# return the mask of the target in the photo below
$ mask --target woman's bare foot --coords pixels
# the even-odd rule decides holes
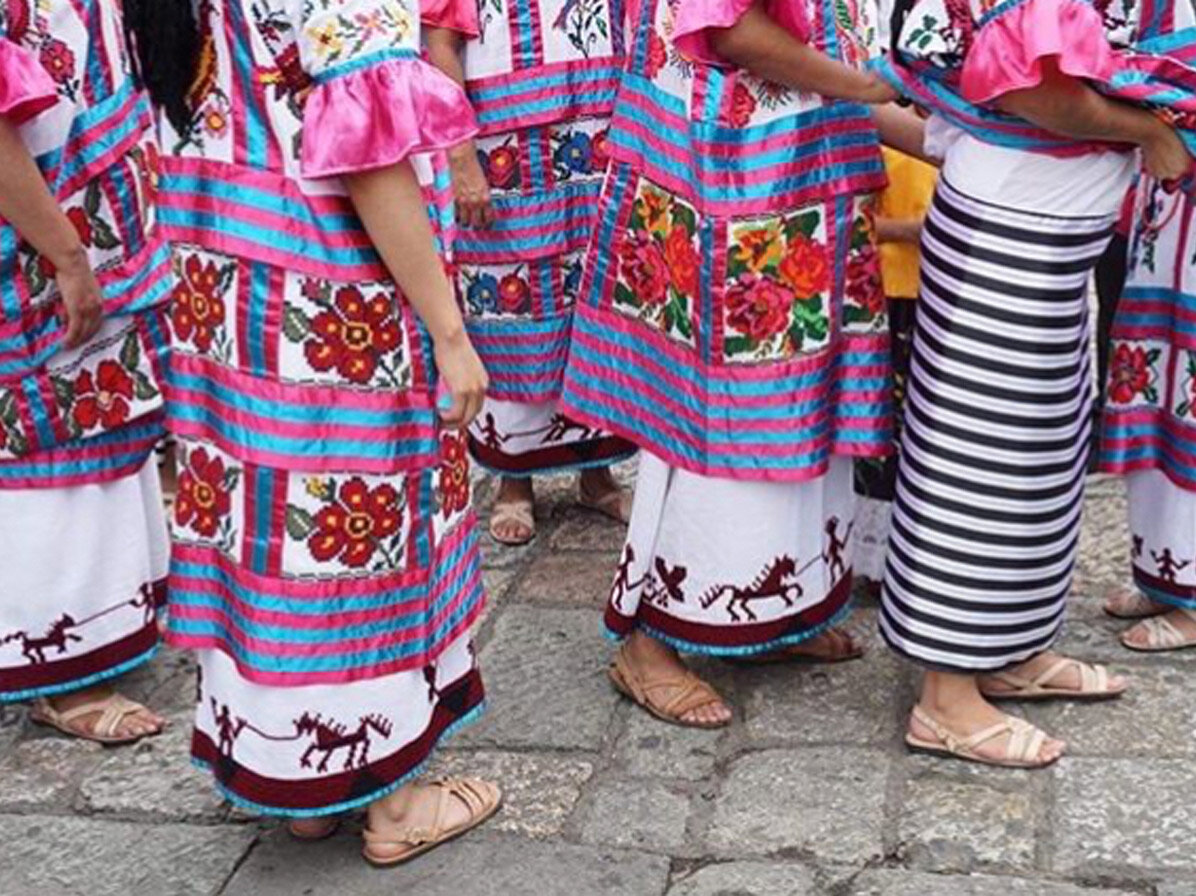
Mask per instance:
[[[1104,610],[1108,615],[1121,619],[1138,619],[1149,618],[1167,613],[1172,607],[1152,600],[1140,591],[1136,589],[1130,589],[1119,593],[1108,599],[1104,605]]]
[[[339,826],[339,819],[334,816],[322,816],[324,817],[294,818],[288,822],[288,830],[292,837],[299,841],[312,842],[322,840],[331,836]]]
[[[1011,676],[1030,681],[1035,680],[1060,664],[1066,658],[1052,651],[1047,651],[1004,671]],[[1053,691],[1074,691],[1079,696],[1091,696],[1086,690],[1080,663],[1070,663],[1063,667],[1044,684],[1049,686]],[[980,676],[979,683],[983,691],[994,698],[1017,690],[1013,685],[997,676]],[[1123,692],[1128,685],[1128,679],[1122,676],[1110,675],[1104,690],[1110,697]]]
[[[924,676],[919,705],[923,711],[945,728],[964,738],[975,735],[1002,723],[1008,717],[984,698],[980,691],[977,676],[929,671]],[[976,746],[973,750],[978,757],[998,762],[1007,758],[1012,738],[1012,733],[998,736]],[[1054,762],[1063,754],[1067,744],[1060,740],[1047,738],[1039,749],[1037,759],[1043,764]],[[921,741],[938,742],[938,735],[911,715],[909,723],[909,733]]]
[[[625,523],[629,522],[632,500],[631,492],[622,487],[614,480],[609,467],[595,467],[583,470],[580,475],[579,484],[579,505],[593,510],[619,522]]]
[[[498,493],[494,501],[490,526],[490,532],[493,538],[500,543],[515,546],[525,544],[535,536],[534,511],[534,492],[532,479],[528,477],[513,477],[503,476],[500,480]]]
[[[110,701],[117,693],[108,683],[65,694],[43,698],[45,704],[52,713],[64,717],[56,722],[51,719],[46,720],[65,733],[85,739],[112,740],[134,740],[159,734],[165,729],[167,722],[165,718],[145,707],[139,705],[120,715],[110,733],[98,731],[105,716],[105,701]],[[71,713],[89,705],[97,705],[96,710],[71,717]]]
[[[864,655],[864,647],[852,633],[844,628],[832,627],[814,637],[802,642],[776,650],[735,660],[735,662],[746,665],[766,665],[797,661],[824,663],[837,663],[860,658]]]
[[[1191,610],[1166,606],[1164,612],[1154,617],[1145,619],[1125,632],[1120,639],[1125,646],[1142,651],[1162,651],[1183,649],[1196,644],[1196,614]]]
[[[675,679],[679,681],[691,671],[683,662],[676,650],[637,630],[626,640],[624,648],[626,657],[642,679],[649,684],[661,680]],[[733,716],[731,708],[715,693],[710,701],[681,714],[680,719],[685,723],[703,726],[721,726],[729,723]],[[667,705],[670,695],[657,691],[652,695],[661,703]]]

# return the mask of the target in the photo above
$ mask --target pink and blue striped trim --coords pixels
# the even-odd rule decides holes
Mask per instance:
[[[508,74],[472,79],[467,82],[467,91],[476,111],[482,136],[506,133],[521,129],[590,117],[608,117],[613,107],[618,86],[621,63],[617,57],[599,57],[588,60],[578,60],[530,66]]]
[[[492,199],[496,215],[494,225],[485,229],[458,229],[455,234],[454,260],[465,264],[499,264],[558,256],[585,249],[591,236],[602,185],[597,178],[578,183],[569,183],[535,195],[497,195]]]
[[[544,402],[554,400],[559,396],[568,352],[572,315],[564,314],[557,317],[539,320],[467,318],[466,323],[471,339],[483,362],[490,377],[489,397],[500,400],[530,402]]]
[[[19,459],[0,461],[0,489],[36,489],[63,488],[115,481],[136,474],[144,466],[155,446],[165,434],[162,416],[159,412],[111,432],[86,440],[62,444]]]

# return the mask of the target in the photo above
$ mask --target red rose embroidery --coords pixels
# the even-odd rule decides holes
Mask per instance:
[[[342,484],[337,497],[321,509],[314,517],[316,529],[308,541],[309,550],[316,560],[325,562],[337,559],[347,567],[362,568],[371,560],[377,550],[379,541],[394,535],[399,531],[402,520],[398,491],[386,483],[371,490],[361,477],[353,477]]]
[[[610,159],[609,130],[605,129],[594,134],[591,141],[592,167],[594,171],[601,171],[606,168],[609,163]]]
[[[648,234],[641,232],[632,232],[625,235],[620,244],[620,268],[621,276],[641,303],[649,305],[661,305],[666,301],[669,278],[668,266],[659,246]]]
[[[225,313],[224,301],[220,294],[222,275],[216,264],[210,261],[205,263],[197,256],[190,256],[185,261],[182,274],[174,289],[171,315],[175,334],[181,340],[192,342],[200,352],[207,352],[211,349],[216,329],[223,324]]]
[[[509,189],[517,185],[519,178],[519,159],[515,150],[507,146],[500,146],[492,150],[486,158],[485,168],[488,180],[491,186],[498,189]]]
[[[89,218],[85,210],[80,207],[76,207],[67,210],[66,215],[68,219],[78,234],[81,242],[85,247],[89,247],[93,245],[93,229]]]
[[[873,245],[854,255],[848,262],[846,274],[846,293],[850,300],[866,309],[870,316],[874,317],[883,313],[885,306],[885,298],[882,284],[879,254]]]
[[[757,107],[757,101],[750,89],[742,83],[737,82],[733,92],[730,113],[730,123],[736,127],[744,127],[748,125]]]
[[[56,83],[64,84],[71,80],[75,73],[75,56],[72,50],[62,41],[51,37],[42,45],[39,55],[39,60],[42,66]]]
[[[1120,343],[1115,346],[1112,359],[1109,386],[1109,395],[1112,401],[1122,404],[1130,403],[1137,394],[1144,392],[1150,384],[1150,368],[1146,352],[1141,346],[1132,347],[1125,343]]]
[[[74,405],[71,413],[74,420],[84,432],[100,427],[105,430],[115,429],[128,421],[135,392],[133,379],[117,361],[103,360],[98,366],[94,380],[90,371],[84,370],[79,373],[74,385]]]
[[[223,460],[218,457],[210,457],[204,448],[196,448],[190,455],[186,466],[180,475],[175,505],[175,521],[181,527],[186,527],[205,537],[216,536],[221,518],[228,515],[231,509],[231,496],[226,481],[226,470]]]
[[[831,278],[831,268],[827,250],[825,246],[806,237],[799,235],[789,241],[788,249],[778,268],[778,272],[782,280],[793,289],[799,299],[806,299],[823,294],[830,288]]]
[[[342,287],[337,292],[333,303],[336,308],[323,311],[312,320],[312,330],[316,338],[305,343],[305,356],[315,371],[326,372],[334,369],[352,383],[363,384],[369,383],[377,370],[380,356],[393,351],[399,344],[401,335],[391,298],[381,293],[368,301],[356,287]]]
[[[530,287],[526,280],[513,273],[503,277],[499,283],[498,293],[500,306],[502,310],[508,313],[517,313],[524,310],[530,297]]]
[[[457,436],[444,435],[439,446],[441,459],[439,485],[441,509],[446,518],[465,509],[469,505],[470,495],[469,470],[468,457],[464,439]]]
[[[793,294],[779,283],[767,278],[754,277],[744,277],[732,286],[726,295],[727,322],[733,328],[755,342],[762,342],[784,332],[789,326]]]
[[[654,30],[649,37],[649,43],[644,65],[644,73],[647,78],[652,79],[661,71],[667,62],[667,48],[662,38]]]
[[[693,245],[693,241],[683,225],[674,225],[665,241],[664,255],[669,271],[670,281],[674,289],[683,296],[691,297],[696,296],[699,284],[699,276],[700,258]]]

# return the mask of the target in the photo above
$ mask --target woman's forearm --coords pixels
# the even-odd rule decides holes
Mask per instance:
[[[925,134],[925,122],[917,114],[894,103],[888,103],[874,106],[871,111],[882,141],[886,146],[910,156],[937,165],[937,161],[927,157],[924,150]]]
[[[816,93],[829,98],[852,101],[873,102],[884,99],[892,93],[875,75],[857,70],[832,59],[797,39],[774,20],[757,4],[750,9],[731,27],[710,29],[710,46],[722,58],[760,77],[795,90]]]
[[[390,273],[435,342],[447,344],[464,338],[464,324],[452,288],[435,247],[434,238],[421,189],[409,162],[404,161],[394,166],[348,175],[345,179],[350,197],[373,243]]]
[[[39,253],[60,269],[88,261],[78,234],[52,195],[41,173],[15,127],[5,119],[0,118],[0,216],[7,220]]]

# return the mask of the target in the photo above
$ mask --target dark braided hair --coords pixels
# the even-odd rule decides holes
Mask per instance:
[[[182,132],[190,126],[194,113],[189,100],[189,93],[196,75],[200,44],[198,28],[191,0],[123,0],[126,34],[136,65],[139,80],[176,130]]]

